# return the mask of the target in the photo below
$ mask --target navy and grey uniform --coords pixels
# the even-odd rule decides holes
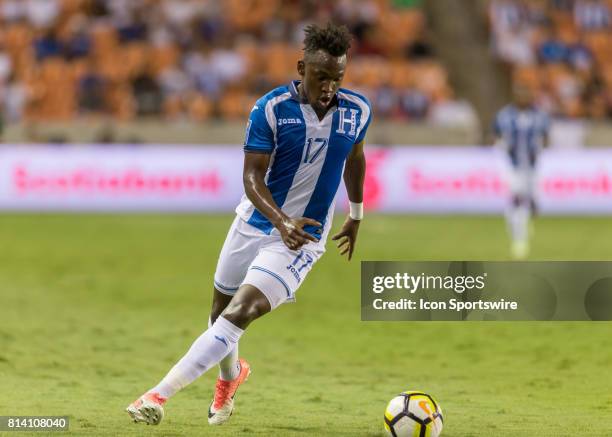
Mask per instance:
[[[511,104],[501,109],[496,117],[494,126],[496,135],[503,140],[512,168],[510,183],[511,191],[516,195],[525,195],[533,197],[535,189],[535,171],[538,155],[543,146],[547,136],[550,124],[548,117],[544,112],[532,107],[525,109],[521,109]]]

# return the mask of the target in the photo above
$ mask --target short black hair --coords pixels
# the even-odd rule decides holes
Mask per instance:
[[[305,53],[313,53],[321,49],[336,57],[346,54],[351,44],[351,35],[347,27],[343,25],[336,25],[330,22],[326,27],[321,27],[315,24],[310,24],[305,27],[304,49]]]

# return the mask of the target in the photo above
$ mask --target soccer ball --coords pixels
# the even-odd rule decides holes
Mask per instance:
[[[396,396],[389,402],[384,415],[384,425],[385,429],[390,436],[397,437],[438,437],[441,433],[443,426],[443,419],[442,410],[439,404],[428,394],[418,391],[406,391]]]

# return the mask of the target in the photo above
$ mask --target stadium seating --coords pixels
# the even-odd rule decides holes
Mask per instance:
[[[247,115],[256,97],[296,76],[296,61],[301,55],[302,29],[307,22],[344,22],[355,35],[345,85],[359,88],[369,96],[375,107],[385,104],[380,116],[403,120],[426,118],[432,106],[447,101],[452,95],[444,67],[434,57],[427,41],[426,22],[418,0],[359,0],[359,8],[347,1],[303,1],[233,0],[221,2],[205,0],[145,0],[125,2],[98,0],[45,0],[41,2],[0,0],[0,62],[9,66],[9,73],[0,76],[0,107],[6,106],[7,93],[1,91],[17,83],[27,89],[21,108],[11,118],[20,117],[26,120],[69,120],[77,116],[112,116],[120,120],[129,120],[142,115],[201,121],[211,118],[240,119]],[[405,94],[423,107],[408,111],[402,101]],[[387,100],[390,91],[399,98]],[[592,44],[608,43],[606,39]]]
[[[527,84],[534,92],[540,105],[559,118],[578,118],[607,119],[612,116],[612,32],[612,0],[542,0],[536,1],[514,0],[491,0],[489,4],[489,18],[493,49],[498,58],[510,65],[514,82]]]

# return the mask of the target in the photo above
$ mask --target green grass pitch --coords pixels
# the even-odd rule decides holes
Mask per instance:
[[[236,412],[229,423],[215,429],[206,424],[206,414],[217,372],[209,372],[166,404],[166,419],[156,428],[132,423],[123,410],[127,404],[158,381],[206,327],[214,266],[232,216],[178,216],[0,215],[0,415],[70,415],[72,435],[234,436],[239,435],[282,436],[380,436],[385,403],[400,391],[418,388],[437,397],[446,415],[444,437],[612,436],[612,323],[407,323],[360,322],[359,260],[507,260],[507,243],[503,221],[499,218],[368,216],[362,225],[356,258],[350,263],[340,258],[332,244],[298,293],[297,304],[285,305],[252,325],[241,342],[241,353],[253,366],[252,378],[238,391]],[[612,227],[608,218],[541,218],[537,221],[532,260],[612,260]]]

